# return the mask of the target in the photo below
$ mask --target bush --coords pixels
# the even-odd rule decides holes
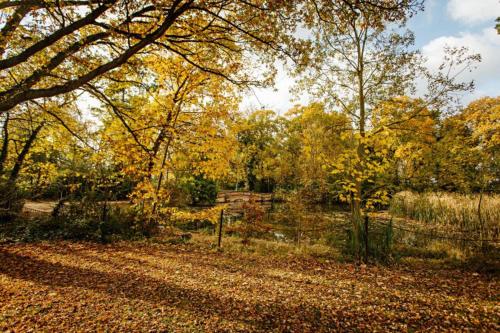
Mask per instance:
[[[4,238],[11,238],[23,241],[33,241],[47,239],[84,240],[107,242],[122,238],[131,238],[143,235],[143,222],[140,215],[131,208],[111,206],[105,203],[86,199],[81,201],[76,201],[63,205],[50,216],[31,220],[15,221],[11,223],[11,227],[7,233],[4,232]]]
[[[25,202],[22,194],[17,187],[8,184],[3,181],[0,185],[0,222],[6,222],[11,221],[17,217],[21,212],[23,208]]]
[[[295,241],[298,244],[306,242],[310,243],[320,238],[323,238],[325,234],[334,232],[344,227],[331,219],[332,214],[325,212],[322,206],[312,204],[303,198],[303,191],[291,191],[282,196],[283,203],[278,205],[275,211],[271,214],[273,223],[287,239]]]
[[[234,224],[227,227],[226,233],[231,234],[236,234],[240,235],[243,239],[243,243],[248,243],[250,238],[265,238],[270,235],[271,228],[263,223],[264,222],[265,212],[261,205],[255,202],[251,201],[243,204],[243,216],[242,220],[237,222]]]
[[[195,176],[194,178],[190,178],[180,185],[184,189],[188,192],[191,199],[191,203],[194,205],[211,205],[215,203],[217,196],[218,191],[215,182],[207,179],[202,176]]]

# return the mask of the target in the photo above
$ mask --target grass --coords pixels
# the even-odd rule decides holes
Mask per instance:
[[[257,257],[270,256],[282,259],[292,256],[305,259],[331,260],[342,261],[343,257],[339,248],[335,248],[321,243],[304,243],[299,245],[280,241],[257,239],[253,238],[246,242],[241,238],[237,236],[229,236],[225,235],[222,241],[223,245],[221,250],[225,252],[247,255],[254,255]],[[193,242],[198,246],[214,249],[216,245],[216,241],[214,236],[208,234],[196,233],[193,238]]]

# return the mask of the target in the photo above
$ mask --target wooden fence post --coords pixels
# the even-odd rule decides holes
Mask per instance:
[[[368,214],[366,214],[365,217],[364,221],[365,237],[365,261],[366,265],[368,263],[369,251],[369,236],[368,227],[369,221]]]
[[[220,216],[219,230],[218,237],[218,248],[222,247],[221,246],[222,235],[223,221],[223,214],[224,210],[222,208]]]

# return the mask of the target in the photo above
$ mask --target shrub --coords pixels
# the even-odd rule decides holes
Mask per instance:
[[[214,181],[206,179],[202,176],[195,176],[194,178],[190,178],[182,183],[180,186],[188,192],[191,199],[191,203],[194,205],[209,205],[214,204],[217,198],[217,187]]]
[[[22,194],[17,187],[10,185],[5,182],[0,182],[0,222],[7,222],[12,220],[16,218],[21,212],[23,208],[25,202]]]
[[[75,201],[62,205],[55,213],[50,216],[39,218],[32,220],[17,220],[12,223],[7,236],[22,241],[33,241],[47,239],[86,240],[104,242],[108,242],[118,238],[129,238],[143,235],[141,216],[135,211],[128,207],[111,206],[103,202],[86,199],[79,201]]]
[[[231,225],[226,228],[226,233],[231,234],[236,234],[240,235],[243,239],[243,243],[248,243],[250,238],[265,238],[270,236],[270,232],[271,230],[270,226],[264,224],[265,212],[264,208],[259,204],[253,201],[250,201],[243,204],[243,215],[242,220],[235,223],[236,224]]]

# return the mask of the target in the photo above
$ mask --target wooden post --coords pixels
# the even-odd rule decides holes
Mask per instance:
[[[364,221],[365,237],[365,264],[369,263],[368,262],[369,252],[369,243],[368,224],[368,216],[366,213]]]
[[[102,215],[102,222],[107,222],[107,207],[108,209],[107,204],[107,199],[106,197],[103,204]]]
[[[224,210],[222,208],[220,216],[219,230],[218,237],[218,248],[222,247],[221,246],[222,235],[223,219],[223,214]]]

